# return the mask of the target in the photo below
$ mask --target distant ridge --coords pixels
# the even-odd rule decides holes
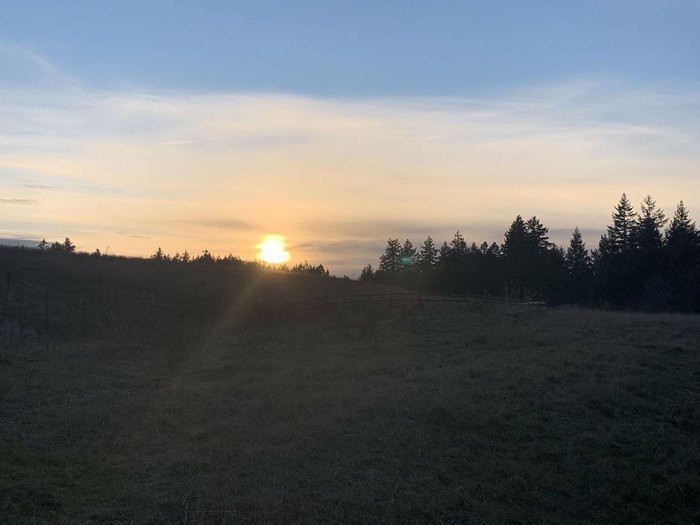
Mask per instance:
[[[27,247],[36,248],[40,241],[38,240],[16,239],[0,238],[0,245],[5,246],[13,246],[15,247],[20,246]]]

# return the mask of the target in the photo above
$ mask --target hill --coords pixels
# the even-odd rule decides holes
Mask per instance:
[[[11,523],[139,522],[220,523],[465,523],[653,523],[694,523],[699,520],[700,320],[697,316],[636,314],[562,308],[546,309],[473,300],[459,303],[322,303],[309,307],[293,301],[376,290],[370,286],[342,280],[221,266],[172,265],[151,261],[57,257],[26,251],[1,252],[1,262],[17,279],[75,299],[98,312],[88,334],[53,327],[52,340],[6,340],[0,378],[0,512]]]

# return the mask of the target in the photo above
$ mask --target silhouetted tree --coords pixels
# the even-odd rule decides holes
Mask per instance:
[[[596,295],[601,299],[614,305],[632,307],[640,286],[638,269],[636,267],[638,260],[633,250],[635,246],[636,216],[632,206],[625,193],[623,193],[612,214],[613,223],[607,227],[607,233],[601,236],[598,249],[595,253],[594,262]]]
[[[435,278],[438,266],[438,251],[431,236],[428,236],[421,246],[416,258],[416,266],[419,276],[419,285],[421,289],[429,290],[433,288],[435,284]]]
[[[665,263],[664,240],[662,230],[667,221],[663,210],[657,209],[655,200],[648,194],[641,204],[641,209],[636,221],[633,237],[633,245],[635,249],[634,265],[631,269],[636,275],[638,289],[635,301],[641,308],[657,310],[667,309],[670,296],[670,291],[667,280],[662,275]]]
[[[417,263],[418,269],[421,274],[432,276],[434,274],[438,260],[438,251],[431,236],[428,236],[421,246],[417,259]]]
[[[359,281],[371,282],[375,280],[375,273],[373,268],[371,264],[369,264],[363,268],[360,274]]]
[[[216,262],[214,258],[208,250],[203,250],[201,255],[197,256],[194,260],[194,262],[203,263],[211,263]]]
[[[635,223],[634,235],[634,239],[633,243],[637,249],[641,250],[646,257],[653,253],[660,252],[663,247],[663,237],[662,230],[667,221],[663,210],[657,209],[654,199],[648,194],[643,201],[641,207],[641,211]]]
[[[395,282],[402,268],[401,261],[401,246],[398,239],[388,239],[384,254],[380,258],[379,268],[377,274],[378,279],[388,282]]]
[[[592,260],[583,241],[582,236],[578,227],[576,227],[573,233],[569,248],[567,249],[565,257],[565,262],[569,280],[569,297],[572,302],[579,303],[586,300],[588,297],[592,275]]]
[[[68,253],[71,253],[75,252],[76,248],[75,246],[69,238],[70,237],[65,237],[65,239],[63,243],[62,244],[62,250]]]
[[[439,284],[441,291],[448,293],[466,293],[466,284],[465,280],[466,272],[466,257],[468,253],[468,248],[465,240],[461,233],[457,231],[449,245],[444,243],[440,250],[439,267]]]
[[[621,253],[632,249],[634,240],[634,234],[636,227],[636,214],[631,203],[624,192],[612,213],[613,224],[607,227],[607,233],[601,239],[600,250],[609,253]]]
[[[503,246],[501,250],[504,258],[506,276],[506,293],[511,296],[522,297],[529,293],[528,287],[529,277],[528,269],[532,253],[532,247],[525,222],[519,214],[515,219],[505,233]]]
[[[700,236],[695,224],[690,218],[684,203],[680,200],[665,236],[667,257],[667,268],[669,283],[671,290],[671,309],[685,311],[700,311]]]
[[[413,268],[416,262],[416,257],[417,251],[410,240],[411,239],[406,239],[402,246],[399,254],[400,256],[401,267],[404,269],[409,269]]]
[[[549,241],[548,232],[549,231],[540,221],[536,216],[534,216],[528,220],[525,225],[526,236],[534,251],[542,253],[552,246]]]
[[[450,244],[451,252],[450,252],[452,256],[460,257],[466,254],[468,252],[466,241],[458,229],[454,235],[453,239]]]
[[[320,264],[317,266],[310,265],[307,261],[302,262],[292,267],[290,271],[292,272],[313,275],[317,275],[328,276],[330,272],[324,268],[322,264]]]
[[[40,250],[45,251],[45,250],[49,249],[49,243],[45,240],[47,239],[42,239],[42,241],[38,244],[37,248]]]
[[[700,240],[698,236],[698,231],[694,222],[692,222],[683,201],[680,201],[676,208],[675,212],[665,236],[668,253],[668,262],[669,270],[673,273],[685,272],[692,268],[698,263],[699,247]]]

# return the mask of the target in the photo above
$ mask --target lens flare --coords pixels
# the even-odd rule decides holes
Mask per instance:
[[[259,259],[269,264],[281,264],[287,262],[291,256],[287,248],[286,238],[280,235],[265,235],[257,246]]]

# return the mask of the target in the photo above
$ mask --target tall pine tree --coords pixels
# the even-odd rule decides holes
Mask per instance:
[[[572,235],[569,248],[567,249],[565,257],[565,263],[568,276],[569,287],[569,299],[575,303],[581,303],[587,299],[592,275],[592,262],[585,245],[578,227],[576,227]]]
[[[377,278],[385,281],[394,282],[398,276],[401,269],[401,245],[397,239],[388,239],[385,251],[380,257],[380,262],[377,274]]]

